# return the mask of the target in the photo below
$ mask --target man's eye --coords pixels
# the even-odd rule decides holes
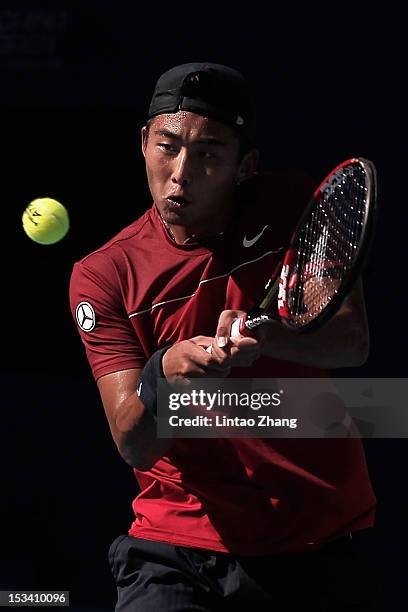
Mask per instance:
[[[168,143],[159,143],[158,146],[162,149],[168,152],[176,152],[176,148],[172,145]]]
[[[201,151],[199,154],[201,155],[199,156],[205,159],[210,159],[215,158],[215,154],[209,151]]]

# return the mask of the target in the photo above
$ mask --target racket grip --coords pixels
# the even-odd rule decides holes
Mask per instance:
[[[247,335],[246,325],[245,327],[246,316],[244,316],[234,320],[231,327],[231,337],[235,337],[240,336]]]
[[[231,332],[230,337],[235,337],[240,336],[247,335],[247,330],[245,325],[246,317],[246,316],[242,317],[241,317],[234,320],[231,326]],[[206,351],[210,353],[212,352],[212,346],[210,345],[211,346],[207,347]]]

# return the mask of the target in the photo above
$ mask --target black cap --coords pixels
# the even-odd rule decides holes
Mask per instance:
[[[181,110],[190,111],[217,120],[230,126],[243,135],[252,142],[255,135],[255,113],[253,95],[249,85],[241,73],[229,67],[213,63],[204,63],[189,63],[174,67],[167,71],[158,79],[148,112],[148,120],[163,113],[175,113]]]

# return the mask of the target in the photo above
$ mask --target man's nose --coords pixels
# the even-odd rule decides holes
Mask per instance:
[[[183,185],[191,182],[193,178],[193,165],[191,155],[185,150],[180,150],[179,154],[174,160],[174,165],[172,175],[172,181],[178,184]]]

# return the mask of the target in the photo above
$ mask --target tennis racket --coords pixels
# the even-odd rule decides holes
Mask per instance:
[[[365,158],[352,158],[336,166],[316,189],[293,234],[289,245],[267,282],[262,296],[257,305],[244,316],[235,320],[232,325],[231,336],[247,335],[257,326],[272,321],[281,321],[284,326],[296,332],[308,332],[318,328],[336,313],[362,271],[373,238],[377,215],[377,190],[375,165]]]

